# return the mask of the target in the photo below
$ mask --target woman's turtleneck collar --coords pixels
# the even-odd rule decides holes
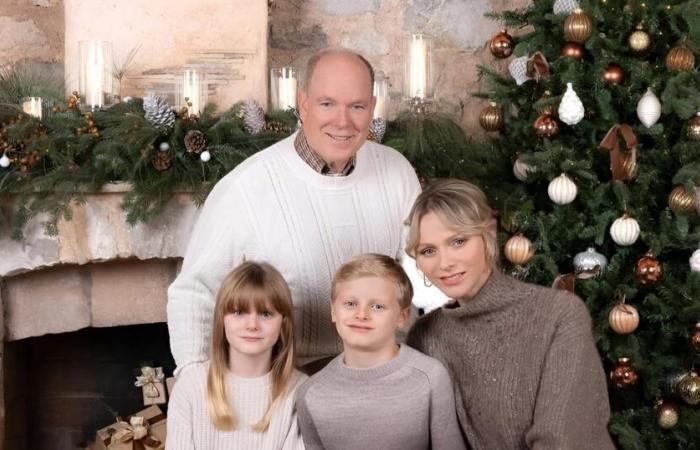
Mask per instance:
[[[469,299],[460,300],[454,301],[442,308],[442,311],[446,316],[456,318],[481,315],[497,311],[517,301],[522,297],[522,286],[518,286],[520,283],[516,279],[504,274],[498,268],[494,269],[489,277],[475,296]]]

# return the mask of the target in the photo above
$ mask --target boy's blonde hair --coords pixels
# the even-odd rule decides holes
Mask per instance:
[[[271,371],[272,387],[270,403],[264,415],[252,428],[255,432],[263,432],[267,430],[273,413],[283,399],[294,370],[293,308],[290,289],[281,274],[271,264],[248,261],[243,263],[230,272],[223,281],[218,293],[214,313],[211,346],[211,355],[207,381],[207,400],[209,415],[216,428],[227,431],[236,429],[237,425],[234,413],[228,401],[224,379],[229,366],[229,344],[225,336],[224,317],[237,310],[248,312],[253,309],[257,312],[266,311],[268,302],[283,318],[279,338],[272,351]]]
[[[338,283],[356,280],[361,278],[370,277],[376,277],[392,281],[397,284],[398,296],[398,301],[401,309],[410,308],[413,295],[413,289],[409,278],[401,266],[392,258],[386,255],[369,253],[356,256],[344,263],[336,272],[332,281],[331,292],[331,298],[333,301],[336,297]]]
[[[483,191],[476,186],[463,180],[453,179],[436,179],[428,184],[417,198],[413,206],[406,222],[409,227],[409,231],[405,249],[407,254],[415,258],[420,239],[420,221],[427,214],[431,212],[435,213],[445,225],[461,233],[474,236],[481,236],[484,242],[485,248],[486,262],[490,267],[495,268],[498,261],[498,242],[496,232],[496,223],[493,212]]]

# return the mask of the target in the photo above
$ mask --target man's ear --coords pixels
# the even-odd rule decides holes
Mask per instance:
[[[299,89],[298,94],[298,103],[299,107],[298,110],[301,121],[303,125],[303,123],[308,114],[309,100],[308,96],[305,91]]]

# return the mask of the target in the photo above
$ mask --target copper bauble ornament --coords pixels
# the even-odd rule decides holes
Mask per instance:
[[[501,31],[493,36],[490,41],[489,47],[491,52],[495,57],[500,58],[505,58],[509,57],[512,53],[514,48],[514,41],[512,37],[508,34],[506,29],[502,29]]]
[[[566,40],[579,43],[585,42],[590,36],[592,32],[592,20],[580,9],[576,9],[572,14],[568,16],[564,23],[564,35]]]
[[[674,48],[669,51],[665,59],[665,63],[668,70],[675,71],[687,71],[692,70],[695,64],[695,57],[692,51],[684,46],[680,46]]]
[[[549,138],[555,137],[558,133],[558,123],[552,116],[547,114],[543,114],[538,117],[535,121],[533,126],[538,137],[542,137]]]
[[[624,72],[622,68],[619,64],[610,62],[603,73],[603,77],[604,81],[608,83],[613,85],[622,83],[625,77]]]
[[[609,323],[611,328],[618,334],[628,334],[636,330],[639,324],[639,315],[637,309],[631,305],[626,304],[624,303],[619,304],[612,308],[609,314]]]
[[[560,55],[567,57],[571,57],[577,59],[581,59],[583,55],[584,48],[581,44],[574,42],[567,42],[561,46]]]
[[[691,371],[678,385],[678,393],[685,402],[691,405],[696,405],[700,403],[700,378],[695,371]]]
[[[492,132],[497,131],[501,129],[503,124],[503,115],[501,110],[495,102],[490,102],[489,106],[486,107],[482,112],[479,117],[479,122],[482,128],[487,131]]]
[[[610,373],[610,379],[617,388],[624,389],[636,384],[638,376],[631,364],[630,358],[620,357],[617,364]]]
[[[688,121],[686,132],[687,137],[692,140],[696,141],[700,140],[700,111],[695,116]]]
[[[660,401],[656,406],[657,410],[657,422],[660,427],[664,429],[669,429],[674,427],[678,423],[679,415],[679,411],[677,406],[672,403],[668,402],[664,402]]]
[[[691,337],[691,345],[693,349],[696,353],[700,354],[700,322],[696,323],[694,332],[692,336]]]
[[[694,194],[686,190],[684,186],[681,185],[674,188],[669,195],[668,202],[669,206],[675,213],[680,214],[691,213],[695,211],[696,202],[696,198]]]
[[[508,260],[513,264],[520,265],[526,264],[531,259],[534,254],[534,249],[531,241],[526,237],[521,234],[519,234],[510,238],[506,243],[504,247],[504,254]]]
[[[636,28],[628,37],[628,44],[632,53],[638,54],[642,54],[646,52],[650,47],[651,43],[651,38],[649,34],[645,31],[643,25],[639,24]]]
[[[557,109],[558,109],[558,105],[553,104],[551,101],[552,96],[550,91],[546,90],[538,101],[539,106],[536,109],[540,115],[546,114],[550,115],[554,115]]]
[[[641,284],[646,285],[652,284],[658,281],[662,274],[662,265],[651,253],[647,253],[637,261],[635,268],[635,273]]]

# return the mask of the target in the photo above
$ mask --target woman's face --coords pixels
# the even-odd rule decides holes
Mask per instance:
[[[419,222],[419,241],[416,250],[416,262],[427,278],[445,294],[451,298],[458,299],[469,299],[476,295],[491,274],[491,267],[487,264],[484,239],[479,235],[467,235],[445,225],[435,212],[428,212]]]

